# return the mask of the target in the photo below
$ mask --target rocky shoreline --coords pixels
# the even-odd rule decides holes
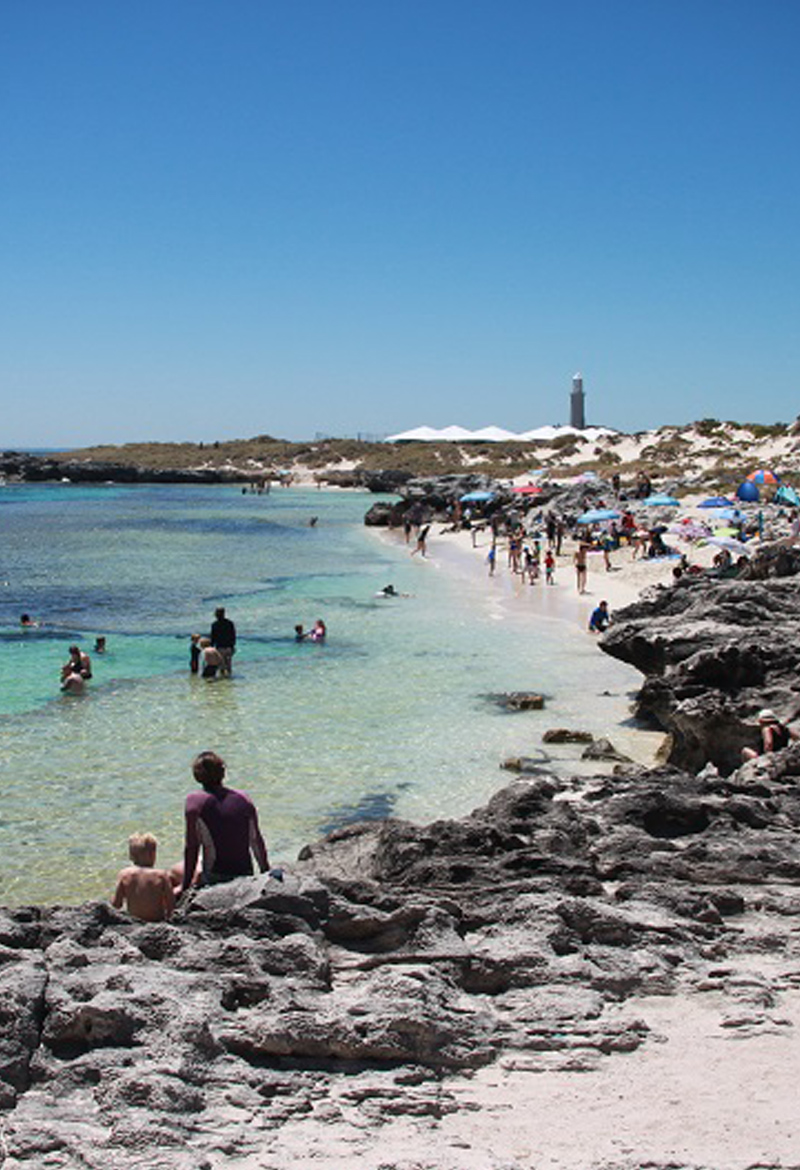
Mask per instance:
[[[597,1071],[659,1041],[641,1006],[655,997],[717,997],[720,1037],[782,1036],[791,1025],[781,1004],[800,987],[800,948],[794,922],[800,907],[800,744],[739,767],[739,749],[755,737],[754,710],[767,703],[788,719],[800,709],[796,667],[798,576],[795,556],[767,552],[749,580],[682,580],[623,610],[601,643],[604,650],[637,666],[645,676],[638,708],[669,732],[668,762],[654,769],[618,764],[612,774],[561,780],[545,774],[520,777],[465,819],[418,826],[395,820],[350,826],[305,849],[284,882],[254,877],[196,893],[168,924],[140,924],[102,902],[70,907],[8,909],[0,913],[0,1103],[4,1111],[0,1166],[187,1170],[279,1166],[287,1126],[348,1142],[357,1157],[377,1149],[375,1134],[404,1122],[441,1128],[464,1107],[463,1086],[483,1068],[549,1073]],[[407,1168],[478,1165],[452,1149],[428,1162],[377,1157],[368,1165]],[[522,1161],[481,1162],[521,1170]]]

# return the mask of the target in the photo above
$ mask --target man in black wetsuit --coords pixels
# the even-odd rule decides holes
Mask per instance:
[[[212,625],[210,635],[212,645],[219,651],[222,659],[220,674],[229,676],[232,672],[232,659],[236,646],[236,630],[233,622],[227,618],[223,606],[215,609],[215,620]]]

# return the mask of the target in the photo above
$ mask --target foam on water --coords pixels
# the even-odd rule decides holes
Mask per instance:
[[[497,583],[409,556],[404,545],[365,529],[360,521],[374,496],[293,489],[255,498],[230,487],[63,487],[3,488],[4,539],[0,628],[5,667],[0,704],[0,751],[6,782],[0,813],[0,902],[73,901],[106,893],[126,855],[127,834],[140,828],[156,832],[164,865],[181,856],[183,798],[193,784],[188,767],[196,751],[212,747],[228,760],[230,782],[249,791],[258,804],[274,863],[289,860],[320,832],[364,816],[396,815],[419,821],[467,813],[510,777],[498,767],[505,756],[541,754],[540,732],[554,725],[578,726],[611,737],[625,750],[647,754],[636,731],[622,726],[638,675],[603,655],[578,625],[565,621],[554,597],[552,614],[511,603]],[[188,675],[188,634],[206,631],[217,604],[225,604],[241,637],[232,680],[205,681]],[[108,654],[92,658],[96,674],[84,699],[59,696],[57,671],[73,638],[90,650],[97,632],[108,636]],[[546,711],[509,715],[490,698],[499,691],[537,689],[547,696]],[[293,625],[325,617],[330,639],[322,646],[293,642]],[[410,598],[377,599],[374,592],[390,581]],[[25,611],[48,624],[23,633],[17,621]],[[574,768],[570,759],[554,760],[555,769]]]

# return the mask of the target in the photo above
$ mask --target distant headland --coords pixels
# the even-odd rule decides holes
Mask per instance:
[[[535,471],[562,478],[592,471],[601,474],[623,468],[631,473],[642,469],[654,477],[731,481],[746,474],[755,463],[777,465],[784,476],[800,476],[800,421],[767,425],[705,419],[685,426],[672,425],[630,435],[596,428],[559,434],[553,438],[505,441],[474,440],[369,442],[344,438],[292,443],[266,434],[247,439],[200,443],[148,442],[98,446],[41,454],[7,451],[0,454],[0,474],[8,480],[89,482],[242,483],[263,480],[369,488],[378,474],[378,490],[385,490],[386,475],[402,479],[422,475],[458,474],[466,470],[499,479],[511,479]]]

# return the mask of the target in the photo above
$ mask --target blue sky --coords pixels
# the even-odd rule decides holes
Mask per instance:
[[[207,0],[6,0],[0,13],[0,260],[0,380],[4,401],[0,445],[54,446],[127,441],[392,432],[420,424],[528,428],[567,420],[571,374],[584,372],[588,422],[631,431],[706,417],[766,422],[791,421],[800,413],[800,69],[800,4],[795,0]]]

